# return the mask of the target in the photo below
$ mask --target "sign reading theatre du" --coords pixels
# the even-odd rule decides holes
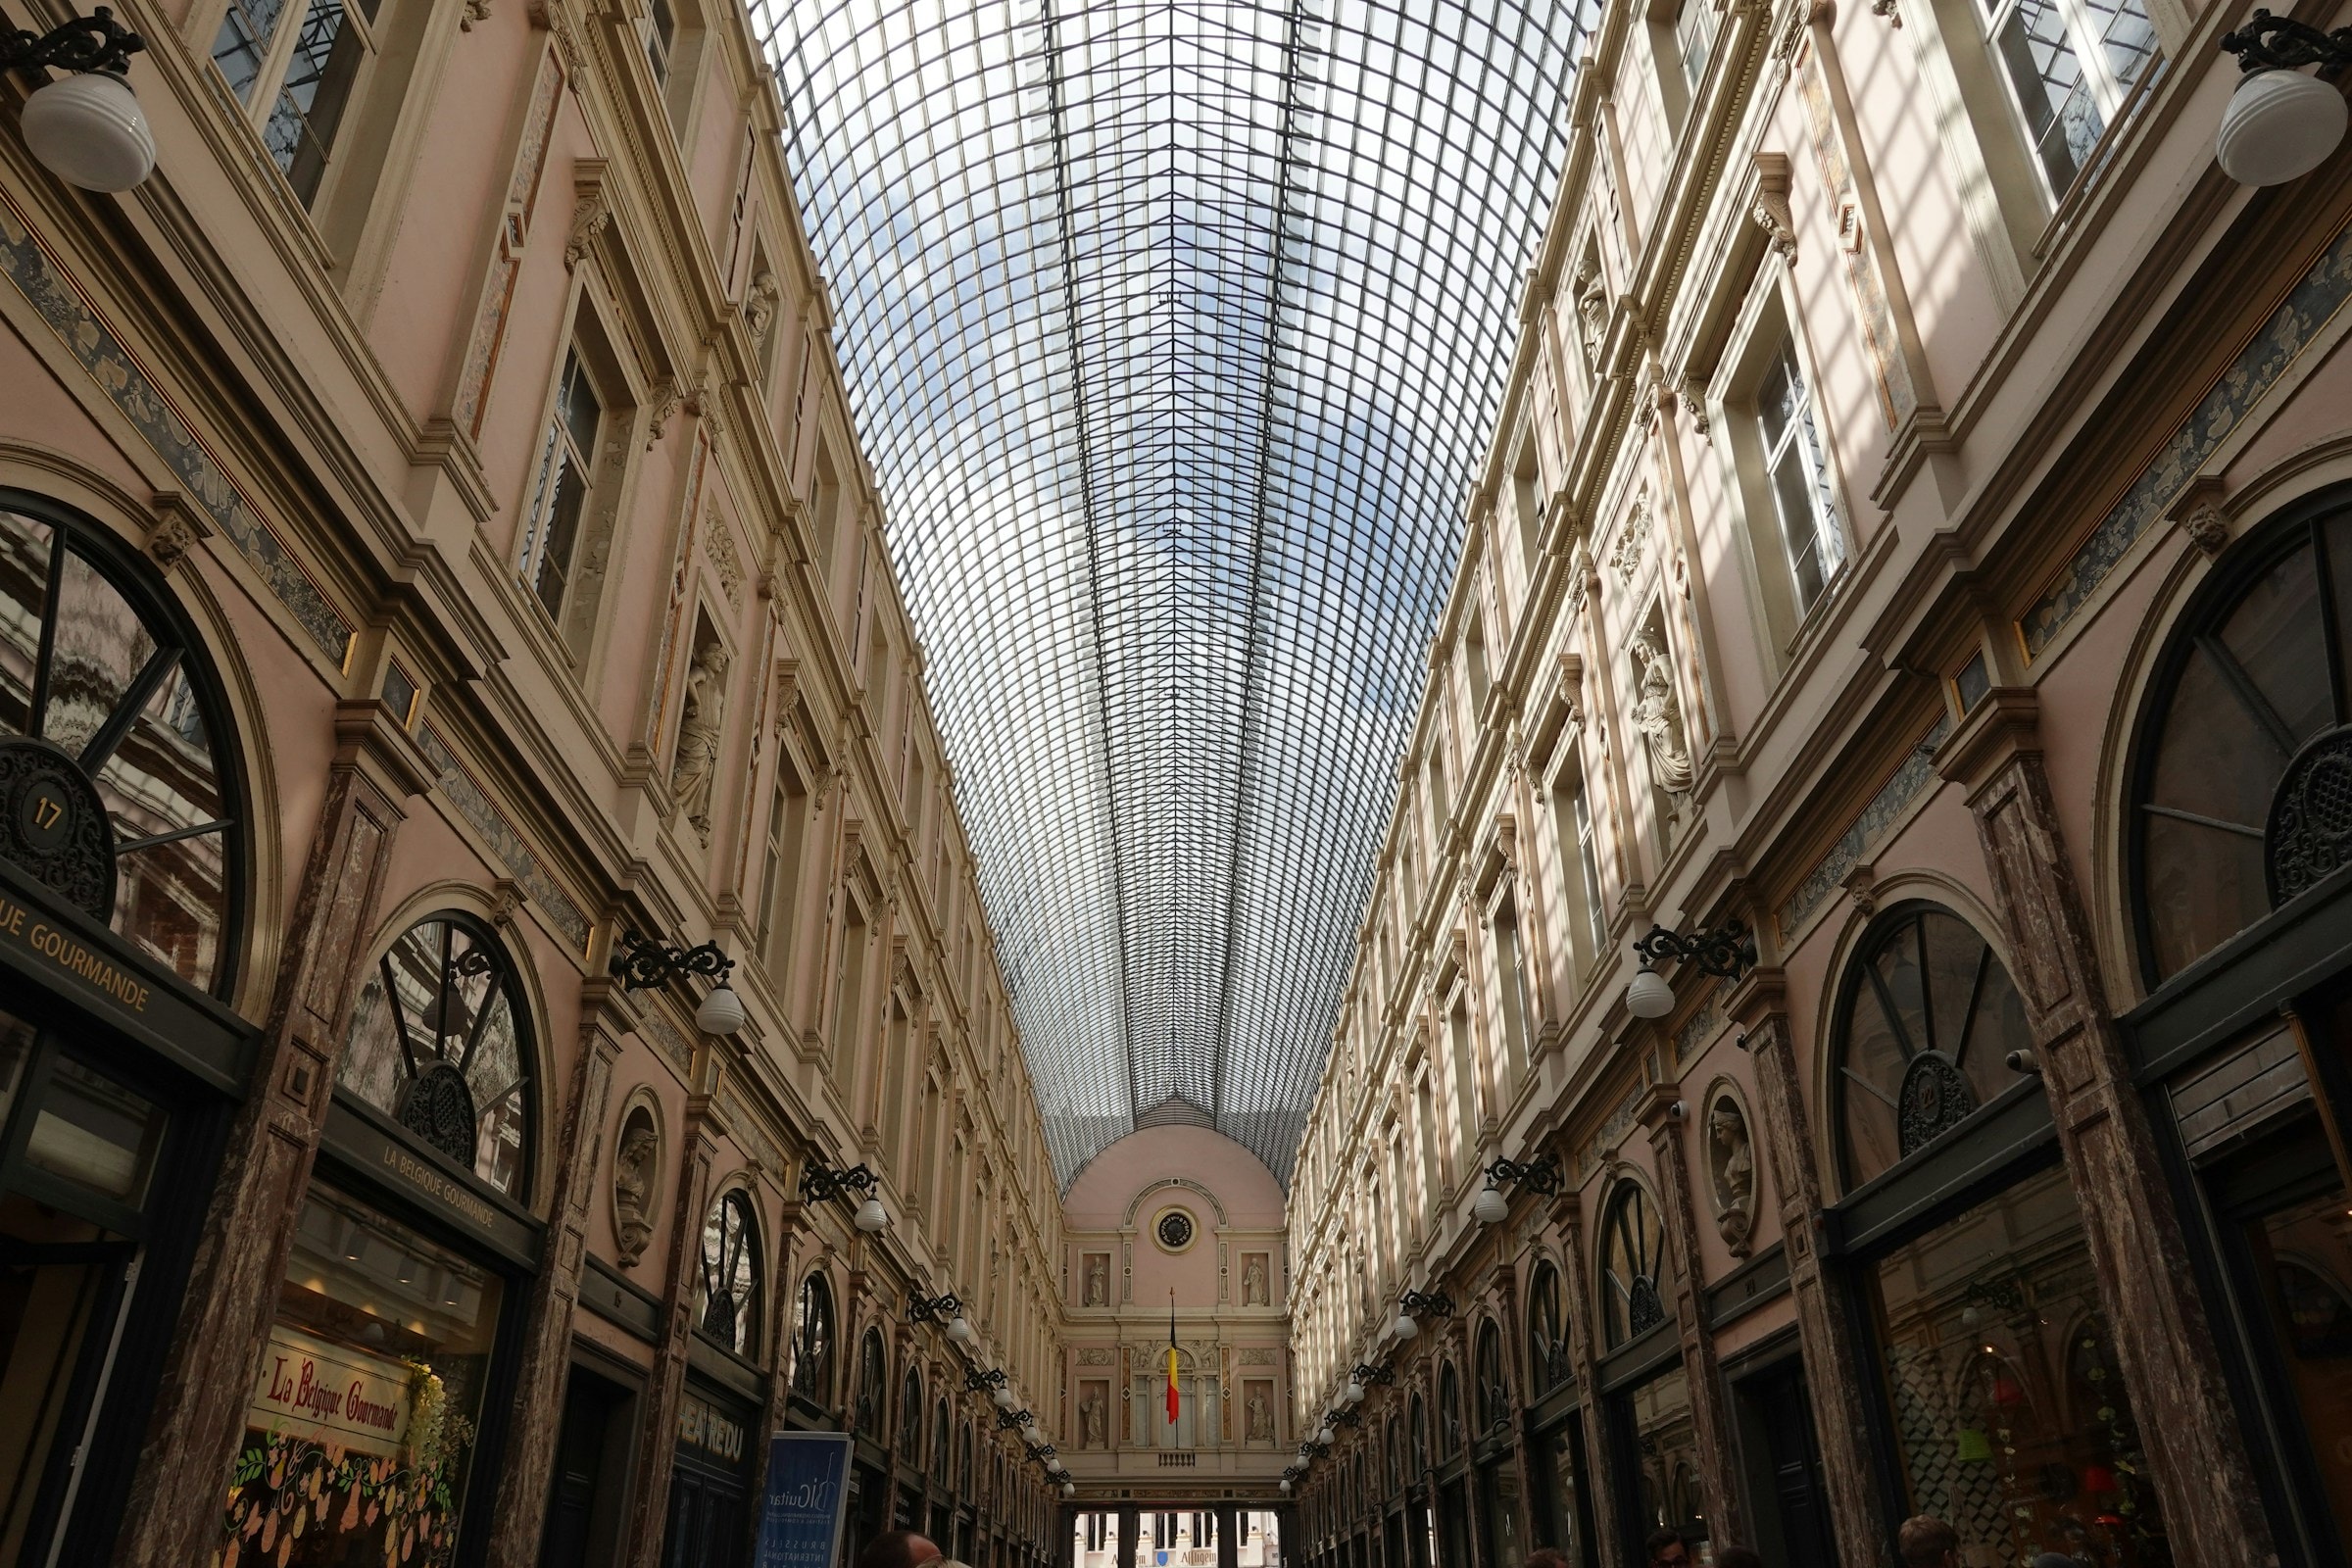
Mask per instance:
[[[842,1433],[789,1432],[772,1437],[761,1509],[757,1568],[833,1568],[846,1511],[848,1468],[853,1438]]]

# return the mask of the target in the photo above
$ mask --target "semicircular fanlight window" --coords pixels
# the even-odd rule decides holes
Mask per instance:
[[[339,1087],[389,1115],[415,1137],[507,1196],[524,1201],[535,1094],[514,975],[500,944],[466,917],[446,913],[416,923],[390,946],[361,992],[338,1078]]]
[[[58,507],[0,493],[0,855],[193,984],[218,992],[227,982],[242,835],[220,740],[222,711],[208,665],[159,595],[108,536]]]

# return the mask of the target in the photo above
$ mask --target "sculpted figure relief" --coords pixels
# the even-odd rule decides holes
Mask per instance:
[[[1273,1443],[1274,1435],[1271,1413],[1266,1399],[1259,1386],[1251,1385],[1246,1404],[1246,1441],[1251,1443]]]
[[[1269,1305],[1267,1267],[1265,1255],[1252,1253],[1246,1257],[1243,1279],[1243,1305]]]
[[[629,1117],[623,1129],[614,1159],[613,1194],[618,1262],[622,1268],[632,1267],[642,1256],[651,1235],[650,1202],[659,1138],[651,1121],[641,1109]]]
[[[1105,1399],[1100,1385],[1090,1385],[1081,1404],[1081,1446],[1088,1448],[1102,1448],[1107,1446],[1105,1433],[1106,1423]]]
[[[1753,1220],[1754,1168],[1749,1133],[1743,1116],[1732,1099],[1717,1100],[1709,1113],[1709,1161],[1718,1208],[1717,1226],[1735,1256],[1746,1256]]]
[[[707,843],[710,837],[712,791],[720,746],[725,673],[729,660],[724,647],[714,641],[697,651],[687,679],[686,710],[679,727],[672,780],[673,793],[692,824]]]
[[[1644,738],[1657,784],[1672,794],[1688,794],[1693,782],[1693,773],[1669,661],[1645,631],[1633,638],[1632,651],[1639,672],[1639,690],[1631,714],[1634,725]]]

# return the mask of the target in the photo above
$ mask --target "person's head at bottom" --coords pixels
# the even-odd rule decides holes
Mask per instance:
[[[1724,1548],[1714,1559],[1714,1568],[1766,1568],[1764,1561],[1758,1552],[1744,1545],[1732,1545]]]
[[[1675,1529],[1663,1528],[1652,1533],[1645,1542],[1645,1551],[1649,1568],[1687,1568],[1693,1560],[1682,1536]]]
[[[1959,1538],[1951,1525],[1934,1515],[1920,1515],[1907,1520],[1901,1525],[1898,1534],[1898,1552],[1903,1568],[1958,1568]]]
[[[912,1531],[899,1530],[885,1533],[874,1538],[861,1549],[855,1568],[920,1568],[938,1561],[944,1556],[941,1549],[926,1538]]]
[[[1562,1552],[1552,1547],[1540,1547],[1529,1554],[1523,1568],[1571,1568],[1568,1560]]]

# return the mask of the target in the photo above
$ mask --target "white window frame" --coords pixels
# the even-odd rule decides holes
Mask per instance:
[[[585,519],[592,514],[599,485],[598,464],[612,437],[617,408],[599,379],[575,334],[567,341],[547,416],[540,462],[534,469],[532,496],[521,537],[516,568],[521,584],[533,602],[561,628],[571,606],[579,546],[586,533]],[[579,505],[570,542],[570,558],[562,565],[564,594],[558,605],[547,605],[538,580],[546,564],[553,510],[559,497],[558,460],[582,474]],[[598,403],[598,420],[589,451],[581,454],[568,417],[567,389],[575,369]]]
[[[2053,208],[2064,200],[2109,128],[2115,124],[2133,86],[2144,77],[2161,45],[2143,0],[2113,0],[2115,18],[2136,16],[2146,32],[2147,47],[2127,80],[2110,58],[2095,9],[2085,0],[1972,0],[1992,74],[1999,77],[2027,157]],[[2051,13],[2059,23],[2066,49],[2078,72],[2074,89],[2085,96],[2096,120],[2079,146],[2066,134],[2065,105],[2053,112],[2049,125],[2037,133],[2017,74],[2018,64],[2003,45],[2004,31],[2014,25],[2022,29],[2029,12]],[[2069,168],[2062,183],[2051,169],[2043,146],[2055,136],[2069,149]]]
[[[336,152],[354,126],[380,50],[379,21],[368,16],[365,5],[339,0],[283,0],[265,39],[255,39],[261,49],[253,76],[241,91],[220,66],[223,38],[234,20],[250,24],[255,20],[242,0],[229,0],[221,12],[210,51],[215,70],[226,90],[239,102],[251,127],[269,151],[269,158],[307,210],[318,211],[341,164]],[[348,35],[361,49],[328,139],[320,145],[319,172],[307,192],[297,182],[298,155],[281,163],[269,138],[277,117],[298,44],[314,16],[340,15],[337,42]],[[303,130],[309,131],[314,121],[306,108],[298,113]],[[379,0],[377,11],[401,0]]]

